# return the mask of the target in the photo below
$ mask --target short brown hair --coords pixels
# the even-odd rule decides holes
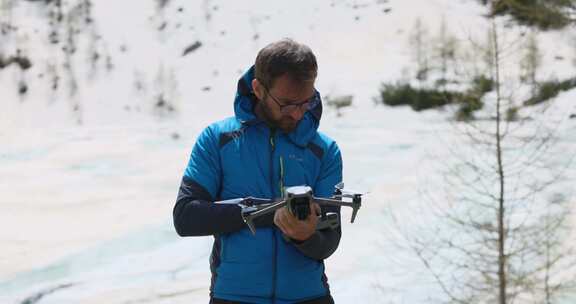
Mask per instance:
[[[312,51],[308,46],[296,42],[290,39],[282,39],[282,40],[269,44],[258,53],[255,64],[255,78],[266,87],[271,88],[277,78],[286,74],[294,81],[299,82],[303,82],[315,79],[317,75],[317,65],[316,58]]]

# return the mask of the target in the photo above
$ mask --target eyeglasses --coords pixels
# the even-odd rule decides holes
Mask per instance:
[[[288,104],[286,105],[279,102],[276,97],[274,97],[266,86],[263,86],[267,93],[278,106],[279,106],[281,113],[286,114],[290,114],[297,110],[307,111],[314,107],[318,103],[319,99],[318,98],[318,94],[315,92],[313,96],[302,102],[298,103]]]

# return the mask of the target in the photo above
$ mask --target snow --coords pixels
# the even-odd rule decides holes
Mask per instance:
[[[449,112],[435,111],[416,113],[406,107],[392,108],[373,105],[380,82],[398,80],[411,60],[406,37],[419,16],[434,34],[443,16],[454,33],[465,39],[472,34],[484,37],[483,9],[472,1],[355,1],[370,6],[354,9],[346,1],[301,1],[279,2],[258,0],[249,2],[195,1],[170,4],[163,15],[155,15],[152,1],[127,0],[113,3],[99,2],[94,4],[96,24],[107,44],[100,46],[111,54],[115,68],[108,75],[102,71],[91,78],[80,58],[77,73],[81,79],[79,97],[69,98],[63,93],[53,94],[34,77],[43,67],[36,66],[25,77],[32,82],[29,96],[20,99],[14,89],[20,73],[12,67],[0,72],[0,244],[0,303],[14,303],[62,285],[41,299],[42,303],[207,303],[210,280],[208,262],[212,238],[178,238],[171,224],[172,209],[185,165],[196,136],[209,123],[233,114],[232,104],[238,76],[249,67],[261,46],[283,37],[291,37],[310,46],[316,53],[320,68],[317,88],[325,95],[354,94],[354,106],[343,110],[342,118],[327,108],[320,127],[340,144],[344,159],[345,184],[351,188],[369,191],[355,223],[345,223],[339,250],[325,262],[333,296],[338,303],[421,303],[440,294],[438,289],[398,247],[398,235],[386,212],[390,209],[412,220],[427,221],[410,208],[419,200],[418,187],[423,178],[433,179],[437,174],[426,162],[430,154],[440,151],[448,141]],[[545,50],[548,55],[562,53],[565,61],[549,60],[546,71],[561,78],[574,72],[568,64],[572,48],[567,44]],[[153,96],[170,88],[177,113],[153,114]],[[555,103],[561,115],[576,113],[573,91],[561,94]],[[566,120],[562,127],[565,150],[574,152],[576,120]],[[22,23],[32,27],[38,23],[28,8],[23,11]],[[73,101],[81,101],[81,126],[69,107]],[[182,58],[182,51],[194,41],[202,41],[201,48]],[[46,49],[45,42],[33,38],[25,41],[33,48]],[[553,42],[568,33],[550,33],[540,39]],[[169,22],[163,35],[154,29],[165,21]],[[134,88],[135,77],[145,85],[139,93]],[[164,80],[160,87],[154,83],[160,73]],[[351,211],[344,210],[343,219],[350,219]]]

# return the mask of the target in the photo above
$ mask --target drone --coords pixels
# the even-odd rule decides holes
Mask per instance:
[[[285,188],[285,193],[283,198],[279,199],[267,199],[251,197],[232,199],[214,202],[217,204],[229,204],[238,205],[241,209],[241,216],[254,236],[256,232],[254,223],[254,219],[273,212],[283,207],[287,207],[290,213],[300,220],[304,220],[311,214],[310,205],[310,200],[321,206],[345,206],[353,208],[353,212],[351,218],[351,223],[354,222],[358,211],[361,206],[362,193],[358,193],[344,190],[344,184],[340,183],[335,186],[335,194],[329,198],[322,198],[314,197],[312,188],[308,186],[294,186]],[[317,228],[319,230],[329,227],[335,228],[339,226],[339,221],[338,214],[334,213],[323,214]],[[342,200],[347,199],[347,201]]]

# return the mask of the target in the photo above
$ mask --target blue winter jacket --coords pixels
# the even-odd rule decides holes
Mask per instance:
[[[329,197],[333,194],[335,185],[342,181],[342,161],[338,146],[334,141],[317,131],[322,113],[321,101],[305,114],[295,130],[287,134],[270,128],[253,114],[254,96],[251,84],[254,77],[253,67],[238,81],[238,89],[234,104],[235,116],[210,125],[199,135],[183,177],[177,201],[173,213],[175,228],[180,236],[213,235],[215,239],[210,260],[212,275],[210,293],[213,298],[251,303],[295,303],[329,295],[329,289],[324,271],[324,260],[336,250],[341,236],[340,228],[320,230],[303,243],[298,243],[282,236],[282,232],[273,223],[273,215],[258,219],[256,234],[252,235],[242,219],[239,206],[214,204],[213,201],[252,196],[262,198],[280,198],[284,187],[307,185],[313,188],[315,197]],[[339,208],[323,208],[323,212],[340,212]]]

